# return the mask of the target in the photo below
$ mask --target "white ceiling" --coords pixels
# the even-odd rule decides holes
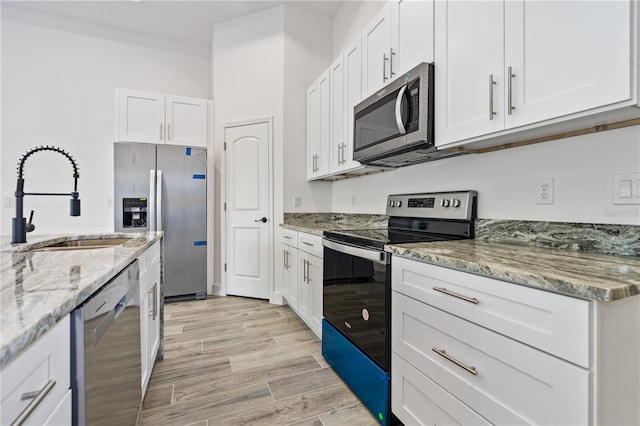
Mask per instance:
[[[56,20],[56,27],[62,27],[61,22],[66,22],[69,27],[77,26],[80,22],[85,26],[89,24],[111,29],[123,32],[133,33],[174,42],[208,48],[211,44],[214,24],[279,5],[288,4],[328,17],[332,17],[342,1],[316,0],[253,1],[237,0],[203,0],[199,1],[181,0],[165,1],[161,0],[115,1],[23,1],[6,1],[2,0],[2,18],[37,21],[36,23],[46,25]],[[52,18],[47,22],[46,15]]]

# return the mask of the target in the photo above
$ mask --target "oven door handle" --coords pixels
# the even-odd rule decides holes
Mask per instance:
[[[323,239],[323,246],[336,251],[339,252],[372,261],[382,264],[389,264],[389,255],[387,252],[383,251],[374,250],[357,247],[343,243],[339,243],[325,239]]]

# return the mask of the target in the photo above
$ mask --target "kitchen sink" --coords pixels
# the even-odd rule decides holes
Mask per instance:
[[[99,239],[82,239],[60,242],[30,250],[33,252],[40,251],[54,251],[77,250],[81,250],[105,248],[117,246],[125,243],[131,240],[131,238],[115,238]]]

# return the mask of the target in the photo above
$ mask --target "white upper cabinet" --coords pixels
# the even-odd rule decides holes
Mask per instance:
[[[507,74],[507,95],[504,101],[514,106],[511,115],[507,114],[505,126],[510,128],[629,100],[631,96],[631,4],[627,1],[525,1],[505,1],[505,65],[507,70],[511,67],[513,74],[511,78],[512,94],[510,99],[508,94],[509,78]]]
[[[173,96],[157,93],[123,89],[116,89],[117,119],[116,129],[118,142],[132,142],[166,144],[206,147],[207,143],[208,110],[207,105],[208,101],[203,99]]]
[[[117,140],[121,142],[164,143],[165,107],[165,95],[157,93],[120,89],[116,89],[117,105],[117,117],[118,121],[117,130]]]
[[[421,62],[433,62],[434,35],[433,31],[434,13],[434,1],[390,0],[362,32],[362,70],[363,98],[368,96],[392,80]]]
[[[328,68],[319,78],[307,91],[307,179],[310,180],[321,178],[329,174],[330,152],[330,137],[331,133],[330,124],[330,71]]]
[[[169,144],[207,147],[207,101],[203,99],[173,96],[166,96],[166,143]]]
[[[433,62],[434,36],[434,2],[426,0],[421,1],[409,0],[392,0],[391,5],[392,21],[392,47],[394,47],[393,64],[392,70],[394,74],[399,75],[409,70],[419,63],[424,62]]]
[[[353,160],[354,119],[354,106],[362,100],[362,52],[361,39],[359,36],[357,40],[350,44],[345,50],[343,54],[344,62],[344,100],[345,104],[344,111],[345,117],[344,121],[345,125],[345,146],[343,149],[343,170],[353,169],[361,166],[359,162]]]
[[[391,3],[389,1],[369,24],[364,29],[362,33],[362,44],[363,54],[362,59],[363,65],[362,74],[363,92],[365,97],[372,93],[384,85],[394,76],[391,65],[395,53],[394,46],[392,46]]]
[[[634,38],[637,14],[632,1],[447,1],[441,0],[435,4],[436,144],[442,146],[479,141],[536,128],[538,137],[543,132],[550,134],[592,126],[598,124],[587,116],[597,113],[609,113],[611,118],[607,122],[638,117],[639,111],[629,108],[620,116],[621,108],[637,104],[637,92],[633,82],[637,77],[634,61],[637,54],[637,42]],[[565,122],[564,127],[547,125]]]
[[[504,129],[504,120],[502,95],[504,84],[503,53],[504,49],[503,14],[504,4],[500,1],[472,1],[467,2],[449,1],[437,1],[435,8],[436,12],[435,33],[435,92],[436,114],[435,139],[437,144],[442,144]],[[490,110],[498,112],[490,116]]]
[[[344,87],[344,67],[343,56],[341,55],[329,66],[330,80],[330,152],[331,156],[330,171],[332,173],[342,170],[343,165],[346,161],[345,156],[346,143],[345,136],[345,116]]]

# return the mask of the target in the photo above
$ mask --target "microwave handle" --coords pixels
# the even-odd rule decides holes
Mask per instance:
[[[402,103],[404,99],[404,95],[408,85],[403,85],[400,89],[397,96],[395,106],[395,116],[398,129],[400,134],[402,135],[406,134],[406,131],[403,117],[402,116]]]

